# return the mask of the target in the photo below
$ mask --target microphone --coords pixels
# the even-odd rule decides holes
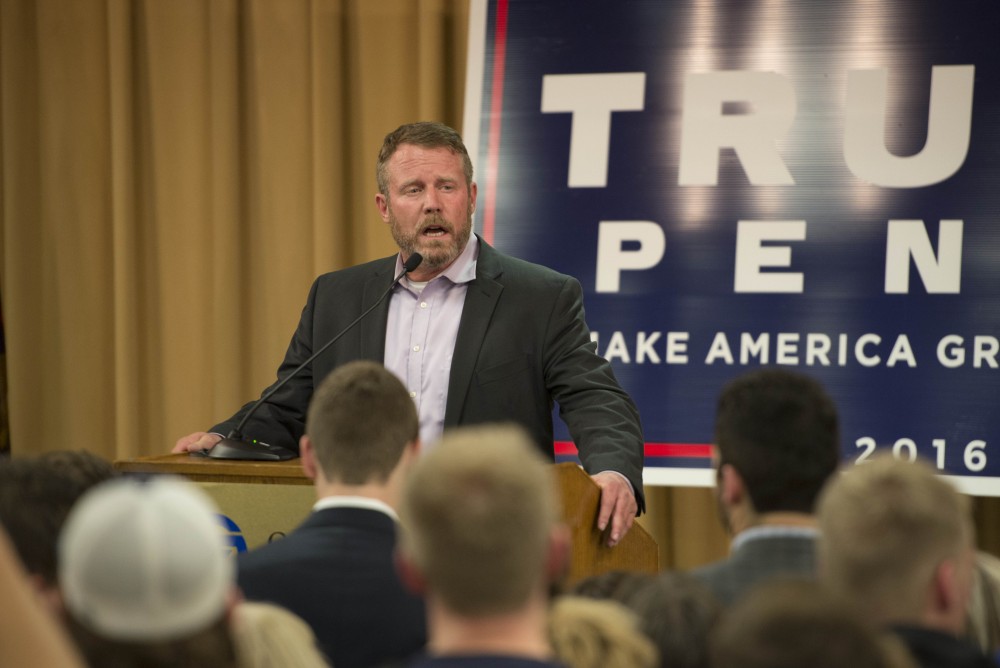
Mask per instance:
[[[297,457],[296,453],[286,448],[257,441],[249,441],[242,435],[242,429],[256,410],[320,355],[352,329],[377,307],[382,303],[404,276],[417,268],[423,259],[419,253],[413,252],[403,264],[403,269],[377,301],[264,394],[254,403],[228,435],[203,454],[208,457],[220,459],[269,460],[280,461]]]

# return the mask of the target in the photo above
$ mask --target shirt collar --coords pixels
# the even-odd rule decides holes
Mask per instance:
[[[372,510],[384,513],[392,518],[395,522],[399,523],[399,518],[395,510],[383,501],[369,497],[355,496],[332,496],[319,499],[314,505],[312,511],[316,511],[334,508],[359,508]]]
[[[456,260],[448,267],[436,278],[445,277],[455,284],[462,284],[470,282],[475,279],[479,249],[479,240],[477,235],[471,234],[466,246]],[[401,254],[397,254],[394,274],[398,275],[404,269]]]
[[[731,553],[735,552],[748,542],[759,539],[785,537],[796,538],[817,538],[819,534],[818,529],[814,527],[782,525],[760,525],[742,531],[734,538],[731,544]]]

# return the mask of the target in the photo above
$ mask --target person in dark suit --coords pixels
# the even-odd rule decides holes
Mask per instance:
[[[396,513],[402,482],[417,454],[418,423],[414,404],[400,381],[380,364],[359,360],[339,367],[324,380],[313,398],[300,450],[304,471],[314,480],[318,499],[309,518],[285,538],[238,556],[238,583],[247,599],[276,603],[294,612],[311,626],[324,653],[337,668],[359,668],[405,658],[422,648],[426,640],[424,602],[403,589],[393,565],[398,520]]]
[[[467,150],[457,132],[439,123],[405,124],[387,136],[377,160],[377,207],[401,251],[398,255],[324,275],[316,279],[277,377],[283,378],[379,299],[415,252],[423,258],[382,304],[258,410],[245,428],[246,434],[269,443],[294,448],[303,427],[303,416],[315,384],[337,366],[355,359],[379,360],[404,381],[419,409],[422,443],[431,447],[446,428],[503,420],[521,424],[548,458],[553,458],[552,407],[557,402],[587,470],[603,489],[598,524],[602,531],[610,524],[609,544],[618,543],[644,505],[642,491],[643,441],[637,408],[617,381],[609,363],[597,354],[584,318],[581,285],[571,277],[499,253],[471,231],[477,191]],[[174,452],[209,449],[241,419],[249,404],[228,421],[178,440]]]
[[[780,369],[763,369],[736,378],[723,389],[718,402],[715,430],[717,493],[721,517],[734,538],[729,558],[694,570],[693,574],[704,582],[724,604],[732,603],[757,583],[784,575],[815,577],[816,566],[815,553],[816,525],[813,507],[822,488],[839,464],[839,421],[835,405],[819,383],[806,375]]]

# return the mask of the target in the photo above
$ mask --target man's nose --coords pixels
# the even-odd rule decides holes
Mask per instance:
[[[439,196],[437,192],[433,189],[428,189],[425,196],[424,209],[425,213],[429,213],[440,212],[441,208]]]

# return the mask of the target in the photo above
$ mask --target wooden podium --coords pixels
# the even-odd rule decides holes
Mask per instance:
[[[312,481],[305,476],[298,459],[278,462],[219,460],[181,454],[171,454],[115,462],[115,469],[130,474],[171,474],[183,476],[198,484],[213,498],[228,521],[232,544],[235,550],[254,548],[291,531],[307,516],[315,500]],[[563,506],[564,520],[572,533],[572,557],[566,584],[570,585],[585,577],[613,570],[627,570],[654,573],[658,572],[658,548],[649,533],[637,522],[616,548],[605,546],[605,536],[595,528],[600,489],[581,468],[569,462],[553,466]]]

